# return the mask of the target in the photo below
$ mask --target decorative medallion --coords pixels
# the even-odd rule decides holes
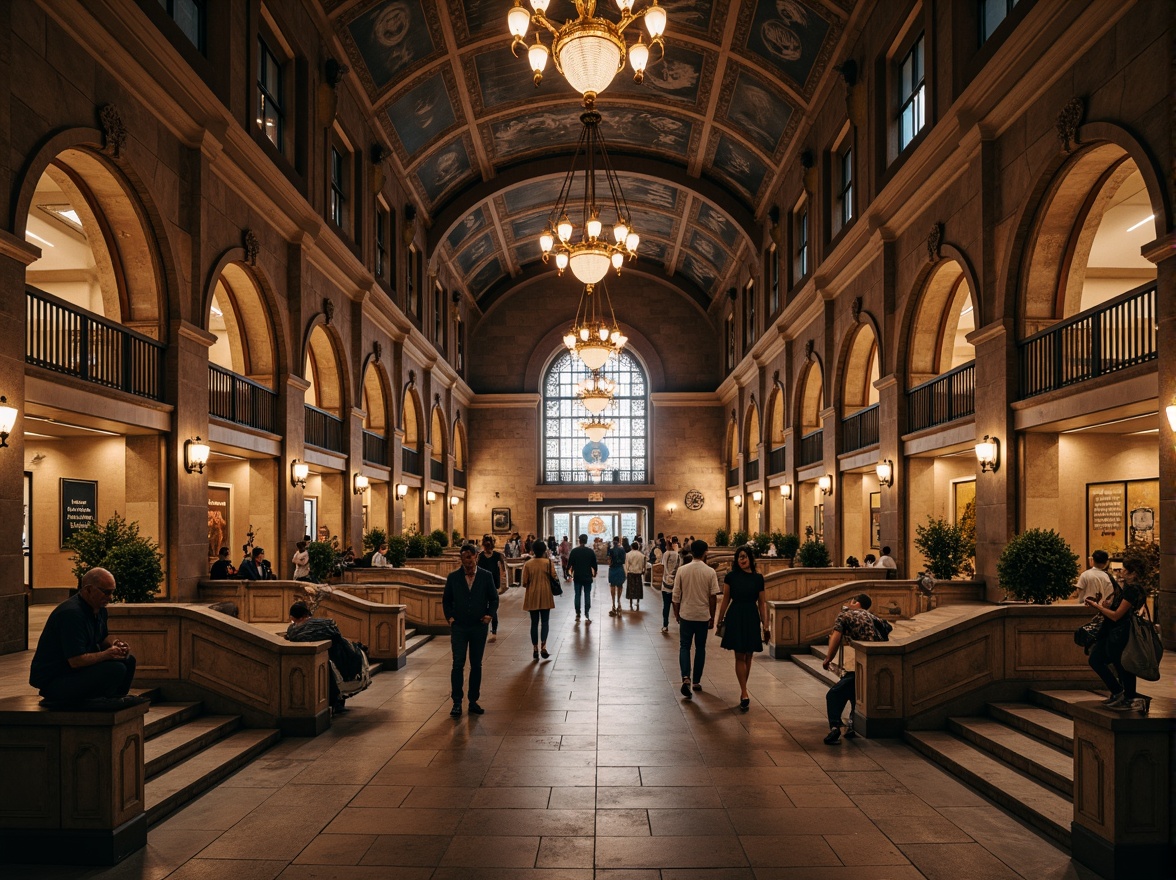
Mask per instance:
[[[703,495],[699,490],[693,489],[686,492],[684,500],[684,503],[688,510],[696,511],[702,508],[705,500]]]
[[[335,310],[334,303],[328,298],[323,298],[322,309],[324,315],[325,323],[329,325],[332,322]]]
[[[380,363],[382,355],[382,345],[378,340],[373,343],[373,358],[376,363]]]
[[[127,130],[117,106],[110,104],[105,104],[100,110],[100,118],[105,140],[105,149],[109,150],[114,158],[120,158],[121,151],[125,144],[127,136]]]
[[[243,246],[247,260],[251,266],[256,266],[256,262],[260,249],[260,240],[252,229],[245,229],[243,233]]]
[[[863,303],[862,297],[859,296],[854,298],[851,305],[851,311],[854,322],[859,324]]]
[[[408,386],[415,386],[416,376],[415,370],[410,369],[408,373]]]
[[[811,338],[806,340],[804,348],[805,360],[812,360],[814,352],[814,340]]]
[[[593,535],[600,535],[604,533],[606,525],[603,519],[598,516],[594,516],[589,520],[588,527],[588,532]]]
[[[1061,143],[1063,151],[1067,153],[1071,152],[1072,146],[1079,143],[1077,133],[1085,113],[1085,101],[1079,97],[1074,97],[1066,104],[1058,114],[1055,126],[1058,138]]]
[[[931,225],[926,242],[929,261],[934,262],[940,259],[940,254],[943,237],[943,225],[940,221]]]

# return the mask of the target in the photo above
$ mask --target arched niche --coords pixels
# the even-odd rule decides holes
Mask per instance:
[[[343,418],[343,402],[346,398],[345,389],[345,376],[334,338],[320,325],[316,325],[311,331],[307,342],[304,366],[304,377],[309,384],[304,397],[306,403],[338,417]]]
[[[415,388],[410,387],[405,390],[402,406],[403,430],[403,444],[404,448],[420,452],[423,442],[421,402]]]
[[[913,387],[974,360],[976,351],[966,337],[976,328],[976,301],[964,268],[956,259],[943,259],[934,266],[926,277],[917,298],[906,345],[907,359],[906,370],[908,387]]]
[[[767,410],[766,439],[771,449],[779,448],[785,444],[785,400],[783,391],[777,384],[773,389],[769,398]]]
[[[435,405],[432,410],[430,429],[431,459],[442,463],[445,459],[448,443],[445,415],[440,406]]]
[[[388,392],[386,374],[378,362],[370,359],[364,371],[362,387],[362,407],[365,413],[363,430],[386,436],[390,425],[394,423],[390,409],[390,398]]]
[[[823,370],[819,360],[815,358],[806,365],[798,386],[799,392],[797,403],[797,423],[800,427],[802,436],[823,428],[823,421],[821,413],[824,407]]]
[[[841,412],[843,419],[879,402],[879,396],[874,384],[880,377],[878,342],[873,326],[867,322],[859,326],[849,342],[843,365]]]
[[[209,350],[209,362],[274,390],[279,367],[275,341],[276,335],[263,294],[249,267],[239,262],[230,262],[223,267],[213,286],[206,315],[206,329],[217,338]]]
[[[738,424],[733,414],[728,426],[726,444],[727,456],[726,454],[727,468],[732,469],[738,467],[739,443]]]
[[[761,439],[760,421],[758,407],[752,402],[748,407],[745,414],[743,448],[746,462],[755,459],[758,454],[757,448]]]
[[[460,419],[454,421],[452,434],[453,438],[454,460],[454,464],[455,470],[462,471],[466,469],[467,451],[467,439],[465,429]]]

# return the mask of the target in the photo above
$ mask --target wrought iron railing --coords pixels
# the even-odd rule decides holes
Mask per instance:
[[[466,472],[455,468],[453,474],[453,484],[455,487],[464,489],[467,488],[467,481]]]
[[[309,405],[305,405],[305,444],[338,453],[344,452],[343,439],[343,425],[342,420],[330,413]]]
[[[975,414],[975,362],[969,362],[908,390],[908,430],[912,432],[947,423],[959,418]]]
[[[26,287],[26,359],[28,363],[89,382],[158,401],[164,398],[164,344],[35,288]]]
[[[646,483],[647,476],[644,471],[632,470],[604,470],[598,474],[580,470],[562,471],[548,472],[545,480],[546,484],[568,483],[573,484],[610,483]]]
[[[364,461],[374,464],[387,467],[389,463],[387,438],[383,435],[372,431],[363,430],[363,457]]]
[[[402,468],[403,472],[415,475],[422,476],[421,456],[419,451],[406,447],[402,448]]]
[[[786,468],[786,446],[780,446],[769,451],[768,462],[768,473],[773,475],[784,472]]]
[[[726,484],[729,487],[739,485],[739,469],[737,466],[728,469],[727,473]]]
[[[823,430],[819,429],[801,437],[798,449],[797,467],[802,467],[822,461],[824,456],[823,441]]]
[[[875,404],[858,411],[842,420],[842,431],[843,447],[842,452],[849,452],[878,444],[879,440],[879,405]]]
[[[1020,376],[1020,397],[1025,398],[1057,389],[1155,359],[1157,355],[1156,282],[1149,283],[1051,326],[1019,343]]]
[[[750,482],[758,480],[760,473],[760,462],[757,460],[751,460],[744,463],[744,475],[745,481]]]
[[[214,417],[249,427],[278,434],[277,423],[278,396],[274,391],[250,379],[210,363],[209,368],[209,414]]]
[[[446,480],[446,468],[444,460],[430,459],[430,477],[432,481],[444,483]]]

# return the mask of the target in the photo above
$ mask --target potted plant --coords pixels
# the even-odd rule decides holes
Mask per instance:
[[[823,541],[809,538],[796,550],[794,561],[798,567],[813,568],[831,566],[831,558],[827,547]]]
[[[1009,597],[1032,604],[1047,604],[1071,596],[1078,574],[1078,558],[1060,535],[1052,530],[1030,529],[1013,537],[1004,548],[997,565],[999,583]]]
[[[933,518],[928,516],[927,524],[917,525],[914,545],[925,558],[928,572],[937,580],[951,580],[960,574],[970,555],[969,541],[961,525],[949,523],[944,518]]]
[[[407,541],[403,536],[395,535],[388,538],[388,551],[386,558],[391,566],[396,567],[404,567],[407,556]]]
[[[114,576],[116,585],[113,601],[136,603],[152,601],[164,578],[161,553],[157,543],[140,535],[138,522],[128,522],[116,512],[103,524],[93,523],[87,528],[71,536],[64,544],[64,548],[72,551],[71,560],[74,564],[72,571],[79,581],[86,572],[95,567],[106,568]]]
[[[426,540],[424,536],[414,531],[406,536],[406,550],[408,558],[422,558],[426,556]]]
[[[434,533],[424,539],[424,556],[432,558],[442,556],[443,549],[443,545],[434,537]]]
[[[330,577],[338,573],[341,563],[341,555],[336,537],[331,537],[330,541],[313,541],[307,547],[309,559],[310,577],[316,583],[327,583]],[[365,547],[367,542],[367,536],[365,536]]]
[[[742,546],[748,543],[749,537],[747,532],[742,530],[735,530],[731,536],[731,542],[733,546],[738,547]]]
[[[451,536],[452,540],[452,546],[456,548],[462,547],[463,540],[460,531],[456,529],[454,529]]]
[[[439,545],[440,548],[445,548],[449,543],[449,537],[443,529],[437,528],[432,531],[428,537]]]
[[[715,547],[725,547],[729,545],[730,537],[730,532],[724,528],[720,528],[716,530],[715,537]]]
[[[751,538],[757,557],[764,557],[768,553],[769,547],[772,542],[769,533],[757,532]]]
[[[800,545],[800,541],[799,536],[794,533],[773,533],[773,542],[776,544],[778,556],[788,559],[794,559]]]
[[[388,540],[386,531],[377,527],[369,530],[363,537],[363,548],[365,552],[370,553],[375,551]]]

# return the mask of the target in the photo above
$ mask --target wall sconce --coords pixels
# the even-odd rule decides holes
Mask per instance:
[[[429,489],[426,493],[426,503],[433,504],[436,500],[436,493]]]
[[[456,508],[460,502],[460,498],[455,495],[451,495],[449,499],[449,503],[452,508]]]
[[[830,475],[826,474],[819,477],[817,483],[822,495],[827,496],[831,495],[833,492],[832,479]]]
[[[876,466],[876,473],[880,486],[884,486],[889,487],[893,486],[894,479],[893,464],[892,460],[886,460],[879,462]]]
[[[737,508],[741,508],[743,503],[743,497],[740,493],[734,496],[734,503]]]
[[[0,396],[0,448],[4,448],[8,447],[7,440],[13,430],[18,413],[17,408],[7,405],[7,396]]]
[[[678,506],[674,503],[669,503],[666,507],[667,518],[672,518]]]
[[[203,442],[199,435],[195,439],[186,440],[184,445],[185,459],[185,468],[188,473],[198,472],[203,473],[204,466],[209,462],[210,448],[208,444]],[[7,431],[0,431],[0,437],[7,438]],[[7,443],[0,443],[4,447]]]
[[[782,499],[786,501],[792,498],[792,485],[785,483],[780,486],[780,491]]]
[[[295,458],[291,464],[291,480],[293,486],[305,488],[309,472],[309,465]]]
[[[975,453],[978,461],[981,465],[982,473],[990,470],[994,473],[999,469],[999,456],[1000,444],[997,437],[985,435],[983,439],[975,445]]]
[[[1176,433],[1176,404],[1167,405],[1165,412],[1171,429]],[[4,398],[0,397],[0,402],[3,402]],[[1,428],[4,422],[0,421],[0,426]],[[1,413],[4,407],[0,407],[0,411]],[[5,433],[1,436],[7,436]]]
[[[396,485],[396,498],[402,500],[406,497],[409,487],[405,483],[401,483]]]
[[[359,473],[355,473],[353,481],[353,493],[356,495],[360,495],[369,488],[369,478],[365,475]]]
[[[759,489],[752,492],[752,499],[754,503],[760,503],[762,499],[762,493]]]

